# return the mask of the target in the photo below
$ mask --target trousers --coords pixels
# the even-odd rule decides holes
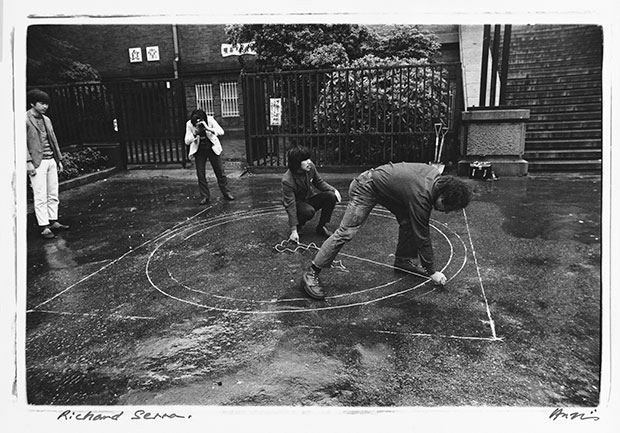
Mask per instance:
[[[225,174],[223,164],[220,156],[214,153],[209,143],[201,143],[196,153],[194,154],[196,170],[201,198],[210,198],[210,192],[206,176],[206,162],[209,160],[217,180],[219,188],[223,194],[229,193],[228,184],[228,180]]]
[[[297,211],[297,216],[299,225],[303,225],[314,217],[315,213],[321,210],[321,215],[317,225],[320,227],[325,225],[330,221],[333,211],[337,202],[337,198],[334,192],[330,191],[323,191],[307,198],[306,201],[300,201],[296,203]]]
[[[395,257],[409,259],[416,259],[418,255],[418,248],[416,244],[406,205],[401,206],[384,202],[373,186],[372,176],[373,168],[361,174],[350,183],[349,194],[350,199],[341,222],[334,234],[325,240],[312,262],[317,267],[322,269],[329,267],[343,246],[353,238],[365,222],[373,209],[377,204],[381,204],[394,214],[399,225],[399,233]]]
[[[36,175],[29,176],[33,194],[35,215],[39,226],[47,226],[50,222],[58,219],[59,196],[58,170],[56,161],[53,159],[43,159],[40,165],[36,169]]]

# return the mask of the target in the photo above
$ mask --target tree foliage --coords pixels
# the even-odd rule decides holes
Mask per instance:
[[[59,84],[71,82],[92,81],[97,81],[101,79],[99,72],[90,65],[73,59],[77,51],[75,47],[65,40],[58,38],[54,35],[53,27],[47,26],[32,26],[28,29],[27,40],[27,76],[29,85],[54,84]]]

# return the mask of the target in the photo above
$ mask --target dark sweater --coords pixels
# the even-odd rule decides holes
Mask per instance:
[[[399,163],[390,163],[377,167],[373,172],[373,183],[379,196],[379,202],[395,214],[405,215],[410,219],[415,240],[417,245],[421,263],[431,275],[434,271],[434,257],[429,226],[431,213],[436,198],[433,192],[435,183],[440,175],[437,169],[427,164],[403,162]]]

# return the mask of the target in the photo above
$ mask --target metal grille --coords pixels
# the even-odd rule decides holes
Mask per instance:
[[[457,133],[463,104],[460,82],[460,63],[383,67],[349,68],[321,70],[251,73],[242,75],[247,158],[249,164],[257,166],[286,166],[286,150],[292,146],[301,145],[309,147],[313,153],[313,159],[318,165],[341,166],[371,166],[387,162],[409,161],[426,162],[433,160],[437,141],[434,125],[441,123],[447,130],[441,161],[457,161],[459,149]],[[274,110],[270,101],[275,99],[280,108],[276,123],[272,121]]]
[[[221,107],[222,109],[222,117],[239,117],[239,110],[237,82],[224,82],[220,84]]]
[[[197,108],[202,109],[209,115],[213,116],[214,114],[213,87],[211,83],[201,83],[195,85],[196,96],[196,100]]]

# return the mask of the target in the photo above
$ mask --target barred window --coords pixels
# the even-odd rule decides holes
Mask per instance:
[[[201,83],[195,85],[196,97],[196,102],[197,108],[202,109],[209,115],[213,116],[214,114],[213,87],[211,83]]]
[[[237,82],[221,82],[220,85],[221,107],[222,109],[222,117],[239,117],[239,108],[238,97]]]

